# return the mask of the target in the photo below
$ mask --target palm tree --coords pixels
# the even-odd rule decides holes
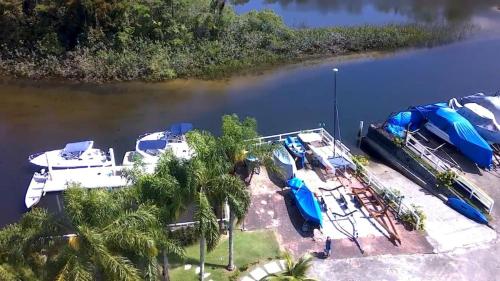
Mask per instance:
[[[1,262],[0,275],[3,279],[9,279],[10,268],[23,269],[22,274],[27,276],[19,279],[26,280],[93,280],[97,279],[112,280],[157,280],[158,273],[157,256],[160,249],[165,249],[172,253],[181,255],[182,251],[177,245],[168,240],[166,234],[160,227],[157,208],[151,205],[134,203],[129,195],[130,191],[111,192],[104,190],[89,190],[73,187],[65,191],[65,215],[52,216],[43,210],[35,209],[25,215],[19,223],[2,230],[0,234],[0,262],[9,261],[9,267]],[[24,271],[27,264],[37,275]],[[27,278],[34,275],[39,278]]]
[[[50,215],[43,209],[35,208],[30,212],[25,214],[18,223],[12,224],[5,227],[0,230],[0,280],[23,280],[32,281],[41,280],[46,274],[44,268],[47,258],[39,249],[39,241],[38,237],[50,232],[50,225],[49,227]]]
[[[286,252],[284,257],[285,261],[285,271],[281,273],[268,275],[268,276],[263,278],[264,281],[316,281],[316,279],[307,277],[306,274],[308,270],[311,266],[312,257],[310,255],[306,255],[302,256],[299,260],[295,262],[293,258],[289,252]]]
[[[223,116],[222,121],[222,135],[219,142],[224,159],[231,165],[230,175],[220,182],[220,186],[223,187],[220,194],[225,195],[225,199],[229,206],[229,217],[228,232],[229,236],[228,263],[227,269],[231,271],[234,270],[234,253],[233,228],[236,220],[240,221],[244,219],[250,205],[250,195],[243,181],[237,175],[238,167],[242,166],[246,157],[249,155],[256,156],[266,167],[271,172],[279,173],[279,172],[271,157],[275,145],[259,144],[257,140],[259,136],[257,130],[257,123],[255,119],[246,117],[242,122],[236,114]]]

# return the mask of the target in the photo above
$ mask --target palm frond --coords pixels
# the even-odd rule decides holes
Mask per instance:
[[[119,280],[130,281],[141,280],[137,269],[128,258],[117,255],[113,255],[106,246],[102,235],[86,226],[82,226],[77,229],[85,243],[86,250],[92,254],[93,258],[105,275],[109,277],[112,280]]]
[[[72,257],[68,259],[66,263],[60,271],[55,280],[58,281],[92,281],[93,277],[91,272],[88,267],[84,266],[78,259],[76,256],[72,256]]]
[[[17,281],[17,277],[16,276],[15,271],[11,270],[13,269],[3,264],[1,265],[0,266],[0,280],[11,281]]]

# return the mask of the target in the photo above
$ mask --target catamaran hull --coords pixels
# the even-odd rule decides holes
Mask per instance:
[[[70,159],[66,160],[60,156],[62,150],[55,150],[33,155],[29,157],[29,162],[36,167],[43,168],[48,168],[48,159],[50,159],[51,169],[72,169],[76,168],[99,167],[106,167],[112,165],[112,161],[109,160],[105,154],[105,153],[98,149],[93,149],[88,155],[92,155],[93,159]]]

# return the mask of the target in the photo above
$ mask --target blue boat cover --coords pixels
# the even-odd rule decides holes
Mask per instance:
[[[482,167],[489,168],[492,163],[493,151],[486,141],[479,135],[470,122],[455,111],[447,106],[446,103],[437,103],[432,105],[419,106],[411,108],[407,111],[401,112],[392,116],[387,122],[386,129],[389,133],[399,137],[404,137],[405,128],[410,124],[410,130],[418,129],[427,120],[449,135],[451,142],[467,157],[475,163]]]
[[[423,119],[422,115],[418,112],[414,110],[408,111],[403,111],[393,115],[387,121],[386,130],[393,135],[403,138],[408,125],[410,125],[410,130],[416,130],[422,125]]]
[[[448,134],[451,142],[467,157],[481,167],[489,168],[492,164],[493,151],[487,142],[479,135],[470,122],[459,114],[454,110],[450,108],[433,105],[416,107],[416,108],[427,120]]]
[[[193,129],[193,125],[190,123],[175,123],[177,124],[172,124],[170,128],[170,132],[175,135],[182,135],[192,130]]]
[[[143,141],[139,141],[138,148],[143,151],[150,150],[154,150],[165,149],[167,142],[166,140],[141,140]]]
[[[320,207],[316,197],[314,195],[307,187],[303,181],[295,177],[288,181],[288,184],[291,188],[298,206],[300,212],[304,219],[308,222],[313,223],[317,225],[322,226],[322,215]]]
[[[68,143],[63,150],[63,154],[69,154],[80,153],[85,151],[90,147],[92,146],[92,141],[81,141],[83,142]]]

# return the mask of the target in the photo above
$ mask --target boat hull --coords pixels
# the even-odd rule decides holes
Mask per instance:
[[[279,167],[282,172],[282,177],[286,180],[290,179],[294,177],[297,171],[297,169],[293,158],[285,148],[286,147],[281,147],[276,149],[273,153],[273,159],[275,164]]]
[[[447,203],[448,205],[458,212],[462,214],[468,218],[481,224],[488,224],[488,220],[484,214],[483,214],[475,208],[463,201],[457,198],[448,198]]]
[[[284,142],[284,144],[286,148],[294,158],[297,158],[296,164],[298,169],[300,169],[304,167],[305,157],[305,149],[304,147],[298,138],[299,137],[287,137]]]
[[[293,178],[287,182],[291,189],[292,193],[297,206],[302,216],[307,223],[318,226],[322,227],[322,214],[319,203],[314,195],[307,187],[303,181],[297,178]]]
[[[112,161],[110,161],[104,152],[98,149],[92,149],[84,157],[76,159],[64,159],[61,155],[61,150],[55,150],[33,155],[29,157],[29,162],[36,167],[43,168],[48,168],[48,161],[50,161],[51,169],[72,169],[76,168],[97,167],[106,167],[112,165]],[[86,159],[84,158],[89,157]]]

